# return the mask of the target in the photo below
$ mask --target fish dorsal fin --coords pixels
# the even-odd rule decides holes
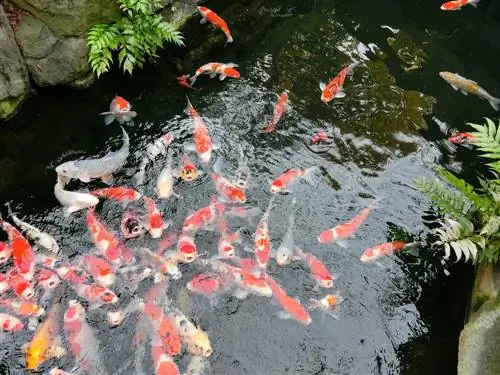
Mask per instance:
[[[320,82],[319,85],[320,89],[323,91],[325,90],[326,86],[327,85],[323,82]]]

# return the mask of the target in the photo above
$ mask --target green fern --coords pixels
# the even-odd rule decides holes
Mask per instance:
[[[88,33],[87,42],[89,49],[89,61],[93,70],[98,77],[109,70],[113,61],[113,52],[118,52],[117,57],[119,65],[123,71],[132,74],[134,68],[143,66],[147,59],[153,60],[158,56],[157,51],[167,42],[179,45],[184,45],[182,34],[171,24],[164,21],[161,15],[156,13],[163,5],[163,0],[119,0],[119,6],[124,15],[120,20],[111,25],[101,24],[93,26]]]
[[[492,120],[488,118],[485,118],[487,124],[481,125],[469,123],[477,132],[470,132],[475,138],[472,144],[484,153],[481,156],[495,161],[489,164],[495,171],[500,172],[500,131]]]
[[[450,259],[452,249],[456,258],[456,262],[463,258],[467,262],[470,258],[474,263],[478,257],[479,249],[484,247],[484,239],[480,236],[473,235],[474,228],[471,222],[465,224],[461,222],[449,219],[446,219],[440,223],[440,227],[433,232],[438,235],[438,240],[434,242],[434,246],[439,246],[444,248],[445,254],[444,259]]]

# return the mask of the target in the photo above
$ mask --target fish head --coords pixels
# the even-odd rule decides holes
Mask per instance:
[[[212,355],[213,351],[209,338],[206,332],[200,329],[198,329],[191,338],[190,343],[190,347],[193,353],[194,354],[199,355],[204,357],[208,357]]]
[[[38,278],[38,283],[42,285],[44,289],[48,290],[56,288],[59,284],[60,280],[56,273],[48,269],[42,269],[39,271]]]
[[[62,180],[61,183],[64,184],[68,181],[68,178],[74,178],[78,175],[79,171],[79,169],[74,162],[75,161],[68,161],[56,167],[55,170],[58,175],[58,177]]]
[[[45,340],[41,339],[42,340],[33,340],[28,347],[26,354],[26,369],[32,371],[36,371],[39,367],[46,359],[45,355],[48,348],[48,343],[46,339]]]
[[[240,78],[240,72],[234,68],[233,67],[229,67],[229,68],[224,69],[224,74],[228,77],[238,79]]]
[[[114,304],[114,303],[118,302],[118,298],[115,293],[108,289],[105,289],[100,295],[99,297],[102,302],[109,304]]]
[[[288,248],[284,247],[281,247],[277,250],[276,255],[276,261],[278,265],[283,266],[289,264],[291,260],[290,257],[291,252]]]
[[[230,242],[226,241],[221,241],[221,243],[219,245],[219,252],[222,256],[231,258],[235,256],[235,249],[234,247]]]
[[[443,72],[439,72],[439,76],[448,82],[450,82],[454,81],[455,74],[451,72],[445,71],[441,71]]]
[[[369,262],[373,260],[374,258],[374,254],[372,249],[370,248],[364,251],[360,257],[360,261],[363,262]]]
[[[207,7],[199,6],[197,8],[201,15],[205,15],[209,10]]]
[[[96,277],[96,281],[100,284],[106,287],[108,287],[112,285],[114,283],[115,279],[115,275],[111,272],[105,272],[107,273],[102,272],[99,276]]]
[[[323,92],[322,90],[321,100],[322,102],[327,103],[331,101],[334,97],[334,93],[333,95],[331,92],[324,90]]]
[[[116,311],[108,311],[107,314],[107,320],[109,325],[112,326],[117,326],[122,323],[125,318],[125,314],[120,310]]]
[[[319,279],[319,283],[321,287],[326,288],[332,288],[333,286],[333,279],[329,278],[324,278],[320,280]]]
[[[241,189],[234,186],[229,190],[229,194],[232,201],[240,203],[245,203],[246,201],[246,197],[245,192]]]
[[[68,307],[65,312],[64,315],[63,319],[66,326],[68,326],[68,322],[70,324],[76,322],[82,321],[85,317],[85,311],[82,305],[76,300],[70,300],[68,303]]]

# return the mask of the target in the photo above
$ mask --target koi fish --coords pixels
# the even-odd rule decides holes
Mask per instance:
[[[125,211],[122,217],[120,228],[123,236],[128,239],[140,236],[144,230],[143,216],[137,213],[129,211]]]
[[[33,278],[35,270],[35,262],[36,256],[31,246],[24,236],[13,226],[9,223],[3,220],[0,215],[0,224],[3,230],[7,233],[14,263],[15,266],[20,276],[26,280],[30,280]]]
[[[325,230],[321,232],[318,238],[319,243],[326,244],[338,242],[346,239],[355,233],[367,218],[372,208],[370,205],[369,207],[365,208],[356,216],[350,220],[347,221],[332,228]],[[342,243],[340,242],[341,247]]]
[[[63,320],[65,333],[70,345],[71,350],[78,364],[87,374],[98,375],[103,375],[108,374],[99,356],[99,343],[86,319],[86,314],[82,305],[75,300],[68,301],[68,307],[64,314]]]
[[[142,247],[138,249],[144,257],[146,262],[151,266],[155,268],[159,268],[162,273],[170,275],[172,279],[177,280],[183,276],[177,266],[177,256],[168,256],[169,254],[167,252],[167,257],[164,257],[158,254],[153,253],[151,250],[145,247]]]
[[[468,142],[474,142],[477,138],[471,134],[467,132],[459,132],[452,134],[448,139],[451,143],[456,144],[462,144]]]
[[[329,314],[336,319],[338,319],[338,317],[334,312],[339,305],[344,299],[340,296],[339,292],[335,294],[329,294],[319,300],[314,299],[310,299],[310,305],[309,310],[315,310],[319,309]]]
[[[24,327],[24,323],[23,323],[16,317],[12,315],[5,313],[0,313],[0,325],[1,329],[5,332],[17,332],[21,331]]]
[[[191,182],[197,179],[199,175],[198,171],[196,167],[190,159],[186,156],[184,156],[183,161],[183,165],[180,174],[180,176],[182,180]]]
[[[363,253],[359,259],[363,262],[369,262],[377,259],[383,256],[397,252],[398,252],[406,248],[408,244],[404,242],[400,241],[394,241],[385,243],[372,247],[365,249]]]
[[[321,99],[324,103],[328,103],[335,98],[342,98],[346,96],[343,87],[347,75],[352,74],[353,69],[360,63],[358,62],[354,62],[340,71],[337,76],[332,79],[328,84],[321,82],[320,84],[320,88],[322,92]]]
[[[105,183],[109,185],[113,182],[112,174],[121,168],[124,164],[129,155],[129,137],[124,128],[122,126],[121,128],[123,135],[123,145],[119,150],[111,152],[101,158],[88,159],[68,161],[60,165],[55,168],[56,173],[64,178],[65,180],[78,179],[83,182],[87,183],[92,179],[100,179]]]
[[[156,205],[153,199],[145,195],[143,198],[144,199],[147,211],[147,223],[146,228],[150,234],[152,238],[158,238],[162,236],[163,230],[167,228],[168,226],[163,219],[161,214]]]
[[[168,199],[173,195],[178,197],[178,195],[174,193],[173,189],[174,181],[174,172],[172,168],[172,156],[170,153],[165,166],[160,173],[157,180],[156,189],[157,195],[159,199]]]
[[[301,323],[305,325],[309,325],[312,321],[312,320],[307,310],[305,309],[297,298],[290,297],[281,287],[275,280],[268,275],[266,275],[265,279],[272,291],[273,299],[279,304],[280,304],[284,311],[280,311],[278,314],[280,318],[285,319],[292,318]]]
[[[227,222],[223,219],[221,219],[216,223],[220,233],[220,237],[218,242],[218,246],[217,246],[220,257],[225,258],[231,258],[235,256],[235,249],[233,243],[239,243],[241,239],[240,238],[239,231],[232,233],[228,233],[228,227]]]
[[[192,105],[188,98],[188,104],[186,109],[186,113],[193,119],[194,127],[193,132],[193,136],[195,149],[200,159],[203,164],[208,164],[210,160],[213,148],[213,144],[209,134],[208,129],[205,123],[201,117]]]
[[[59,358],[66,354],[66,350],[62,346],[62,342],[59,333],[59,326],[58,321],[60,309],[60,304],[56,303],[51,308],[45,320],[39,325],[34,334],[32,339],[25,349],[26,353],[26,369],[32,371],[36,371],[42,363],[51,358]]]
[[[156,375],[180,375],[180,371],[178,367],[171,356],[166,353],[164,347],[161,343],[156,342],[155,340],[151,340],[151,354],[153,362],[153,366]]]
[[[212,276],[208,274],[199,274],[195,276],[187,283],[186,288],[193,293],[199,294],[204,296],[210,301],[211,305],[215,304],[216,298],[219,294],[227,290],[229,286],[224,276]]]
[[[12,251],[9,245],[8,244],[4,242],[0,242],[0,264],[2,264],[9,260],[11,256],[12,252]]]
[[[325,265],[317,258],[313,255],[309,253],[305,252],[299,248],[295,248],[299,257],[303,259],[308,265],[310,269],[311,278],[313,278],[319,286],[326,288],[333,288],[333,281],[334,277]]]
[[[34,303],[27,301],[23,301],[16,299],[5,299],[0,301],[0,306],[1,306],[9,310],[18,315],[25,317],[40,317],[45,313],[45,309],[41,307]]]
[[[234,63],[226,63],[212,62],[204,65],[200,67],[196,70],[194,75],[190,78],[191,86],[195,83],[198,77],[203,74],[209,74],[210,78],[214,78],[219,74],[219,80],[222,81],[227,77],[238,79],[240,78],[240,72],[236,69],[238,65]]]
[[[270,190],[271,193],[275,194],[279,192],[285,191],[298,179],[296,178],[301,178],[310,184],[314,185],[318,183],[318,178],[314,175],[319,169],[316,165],[303,170],[301,169],[290,169],[286,171],[276,179],[272,182]]]
[[[78,296],[88,301],[91,305],[92,309],[99,307],[104,304],[115,304],[118,302],[118,298],[114,292],[107,288],[103,286],[96,284],[84,284],[80,284],[72,285],[73,290],[74,289]]]
[[[49,269],[41,269],[38,274],[37,279],[38,284],[42,286],[46,292],[47,292],[56,288],[60,283],[60,279],[56,272]]]
[[[440,77],[449,83],[455,90],[459,90],[465,95],[471,94],[475,95],[484,100],[488,101],[493,108],[498,111],[500,110],[500,98],[496,98],[491,95],[483,88],[476,82],[461,76],[458,74],[445,71],[439,73]]]
[[[459,10],[464,6],[468,5],[468,4],[476,8],[480,0],[455,0],[453,1],[449,1],[442,4],[440,8],[441,10],[450,11],[454,11]]]
[[[226,43],[232,43],[233,39],[230,31],[225,21],[217,14],[211,10],[205,7],[199,6],[197,8],[203,18],[200,20],[200,24],[205,24],[208,20],[214,27],[219,29],[223,31],[226,37]]]
[[[29,300],[34,297],[35,291],[33,285],[28,281],[15,269],[11,269],[8,273],[8,280],[10,288],[14,291],[15,295],[24,299]]]
[[[107,262],[103,259],[93,255],[85,255],[83,258],[83,264],[88,273],[92,276],[97,283],[105,287],[109,287],[114,283],[115,279],[115,272],[114,268]]]
[[[267,125],[264,127],[263,132],[268,133],[274,132],[279,121],[285,112],[287,107],[288,97],[288,90],[285,90],[280,96],[274,108],[273,117],[269,120]]]
[[[68,264],[64,264],[56,269],[57,275],[62,279],[68,281],[73,284],[83,284],[88,282],[89,276],[86,272],[79,268]]]
[[[237,186],[233,184],[227,179],[223,177],[220,173],[213,172],[211,176],[212,179],[220,196],[224,199],[223,200],[229,203],[246,203],[246,198],[245,193],[242,189]]]
[[[103,112],[99,114],[105,116],[104,121],[105,125],[109,125],[116,119],[118,123],[122,124],[122,123],[130,121],[138,115],[135,111],[131,111],[131,104],[126,100],[122,97],[116,95],[112,101],[111,100],[109,111],[107,112]]]
[[[311,137],[311,142],[314,144],[328,144],[332,143],[332,140],[331,140],[326,132],[318,132]]]
[[[95,196],[107,199],[118,201],[135,201],[141,198],[142,195],[134,189],[122,186],[117,187],[112,187],[94,190],[89,193]]]
[[[177,248],[177,259],[182,262],[186,263],[190,263],[196,260],[198,256],[197,247],[194,241],[194,238],[190,235],[184,234],[179,237]]]
[[[294,251],[294,237],[293,232],[295,223],[293,210],[289,220],[288,228],[283,238],[281,243],[276,252],[276,261],[278,265],[283,266],[287,265],[292,261],[298,259],[293,255]],[[292,210],[294,209],[296,202],[295,196],[292,200]]]
[[[152,161],[161,154],[161,155],[165,156],[168,148],[173,141],[174,137],[172,133],[166,133],[152,143],[147,145],[146,149],[146,153],[141,161],[140,165],[139,170],[132,178],[134,185],[144,185],[146,166]]]
[[[91,237],[96,247],[106,259],[113,264],[117,264],[121,262],[122,251],[118,240],[113,233],[108,230],[97,217],[94,208],[90,208],[87,212],[87,225],[91,235]]]
[[[248,158],[244,154],[243,149],[240,145],[240,154],[239,158],[238,167],[234,174],[234,178],[230,182],[243,190],[247,187],[251,174],[250,168],[248,166]]]
[[[98,198],[90,194],[85,192],[81,192],[71,191],[64,190],[63,181],[59,175],[57,181],[54,187],[54,195],[61,205],[65,207],[64,211],[66,217],[73,213],[82,209],[95,207],[99,202]]]
[[[260,268],[265,269],[269,260],[271,253],[271,242],[269,233],[268,220],[269,215],[272,207],[273,199],[272,197],[266,211],[263,215],[257,227],[255,238],[255,251],[256,259],[257,263]]]
[[[191,78],[190,77],[189,75],[183,75],[175,78],[177,79],[177,80],[180,85],[187,88],[192,89],[196,91],[200,91],[200,89],[196,88],[195,88],[187,81]]]
[[[187,216],[183,223],[182,229],[182,233],[193,233],[199,230],[210,226],[216,222],[227,209],[227,205],[212,198],[209,206],[201,208],[191,214]]]
[[[43,248],[53,253],[58,254],[60,250],[57,242],[54,237],[25,222],[21,221],[11,210],[9,202],[7,204],[8,212],[13,221],[21,230],[27,237]]]

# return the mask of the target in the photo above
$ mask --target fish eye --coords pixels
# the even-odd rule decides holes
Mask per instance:
[[[48,284],[49,287],[53,287],[55,284],[55,282],[54,281],[50,281]]]

